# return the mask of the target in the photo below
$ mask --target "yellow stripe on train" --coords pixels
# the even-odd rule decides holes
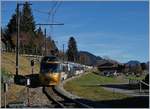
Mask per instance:
[[[57,72],[53,73],[40,74],[40,77],[39,77],[42,84],[43,85],[58,85],[60,81],[60,73],[55,73]]]

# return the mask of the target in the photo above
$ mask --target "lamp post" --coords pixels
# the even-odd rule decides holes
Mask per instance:
[[[4,98],[5,96],[4,100],[5,102],[4,101],[5,105],[5,109],[7,106],[7,93],[8,89],[8,85],[5,81],[4,86]]]

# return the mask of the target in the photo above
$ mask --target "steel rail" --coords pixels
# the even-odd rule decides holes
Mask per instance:
[[[91,108],[91,107],[86,105],[86,104],[81,103],[78,101],[67,97],[61,94],[60,95],[60,91],[59,93],[55,88],[56,87],[45,87],[44,86],[43,91],[49,99],[53,101],[53,102],[57,104],[56,106],[63,108],[69,108],[67,107],[72,108]]]
[[[48,89],[47,91],[45,87],[43,87],[43,93],[47,96],[49,100],[51,100],[55,103],[61,108],[65,108],[65,106],[57,100],[56,99],[53,95],[52,92],[53,94],[52,89],[52,87],[49,87],[49,91]]]

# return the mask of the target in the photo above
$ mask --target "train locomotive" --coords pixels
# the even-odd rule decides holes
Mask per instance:
[[[42,85],[47,85],[49,86],[54,85],[58,85],[60,83],[61,73],[61,64],[58,58],[54,56],[45,56],[41,61],[40,69],[40,73],[39,77]]]

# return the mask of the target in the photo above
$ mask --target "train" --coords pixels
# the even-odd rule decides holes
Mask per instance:
[[[42,85],[51,86],[59,85],[63,80],[67,80],[66,79],[71,77],[74,76],[84,73],[85,70],[93,68],[90,66],[88,66],[76,63],[64,61],[60,60],[58,57],[54,56],[46,56],[42,58],[40,65],[40,71],[39,78]]]

